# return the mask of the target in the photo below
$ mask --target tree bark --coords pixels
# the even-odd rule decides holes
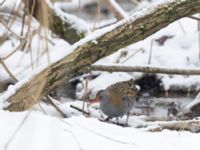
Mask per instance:
[[[17,90],[16,88],[16,93],[9,97],[8,100],[9,104],[5,109],[12,111],[22,111],[29,108],[40,100],[53,89],[63,82],[71,79],[79,70],[89,66],[98,60],[115,52],[121,48],[125,47],[129,45],[137,42],[146,38],[156,32],[165,27],[174,21],[186,16],[189,16],[194,14],[200,12],[200,0],[174,0],[169,2],[150,9],[146,9],[146,11],[143,11],[144,15],[136,17],[136,18],[132,16],[128,19],[123,20],[117,24],[114,28],[109,27],[109,29],[105,34],[103,29],[97,33],[102,33],[96,39],[88,38],[84,40],[88,42],[80,42],[73,52],[59,61],[50,65],[50,66],[39,73],[33,77],[31,81],[27,82],[21,86]],[[38,86],[43,88],[38,92]]]

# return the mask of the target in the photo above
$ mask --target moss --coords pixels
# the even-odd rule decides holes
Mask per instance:
[[[54,14],[52,18],[53,18],[50,23],[50,27],[53,32],[62,38],[67,41],[71,44],[75,43],[76,42],[85,37],[85,33],[84,32],[80,32],[76,30],[77,29],[71,27],[71,24],[67,23],[68,22],[63,22],[61,18],[60,18]]]

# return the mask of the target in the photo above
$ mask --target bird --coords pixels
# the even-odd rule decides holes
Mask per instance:
[[[121,117],[126,114],[127,114],[127,117],[125,125],[127,125],[130,111],[137,96],[137,89],[135,85],[135,83],[133,79],[129,79],[131,80],[116,83],[107,87],[105,90],[101,90],[96,94],[96,98],[90,101],[91,102],[93,103],[98,102],[100,103],[100,108],[103,113],[108,116],[104,121],[107,121],[115,117]]]

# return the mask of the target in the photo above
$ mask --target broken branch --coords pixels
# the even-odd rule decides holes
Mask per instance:
[[[92,65],[89,70],[96,71],[100,71],[117,72],[135,72],[152,73],[156,73],[167,74],[184,75],[200,75],[200,69],[187,69],[171,68],[163,68],[159,67],[145,66],[131,66],[133,67],[127,66],[110,66],[96,65]]]

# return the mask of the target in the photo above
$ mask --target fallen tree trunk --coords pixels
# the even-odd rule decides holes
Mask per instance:
[[[32,78],[31,81],[28,81],[21,85],[19,83],[15,93],[7,99],[8,105],[4,108],[11,111],[22,111],[29,108],[40,100],[53,89],[63,82],[71,79],[79,70],[89,66],[93,63],[100,59],[113,53],[121,48],[125,47],[131,44],[142,40],[170,24],[172,22],[183,17],[192,15],[196,13],[200,12],[200,0],[174,0],[169,2],[150,9],[146,9],[146,11],[143,11],[143,15],[134,16],[130,16],[129,19],[125,19],[114,25],[105,29],[93,34],[97,34],[95,38],[91,36],[78,43],[74,44],[74,51],[70,54],[59,61],[50,65],[50,66],[39,73]]]
[[[196,133],[200,131],[200,121],[196,120],[197,121],[191,120],[187,120],[189,121],[171,121],[167,122],[153,123],[153,125],[157,125],[157,127],[151,128],[148,130],[152,132],[157,132],[161,131],[165,129],[174,130],[182,131],[184,130]]]

